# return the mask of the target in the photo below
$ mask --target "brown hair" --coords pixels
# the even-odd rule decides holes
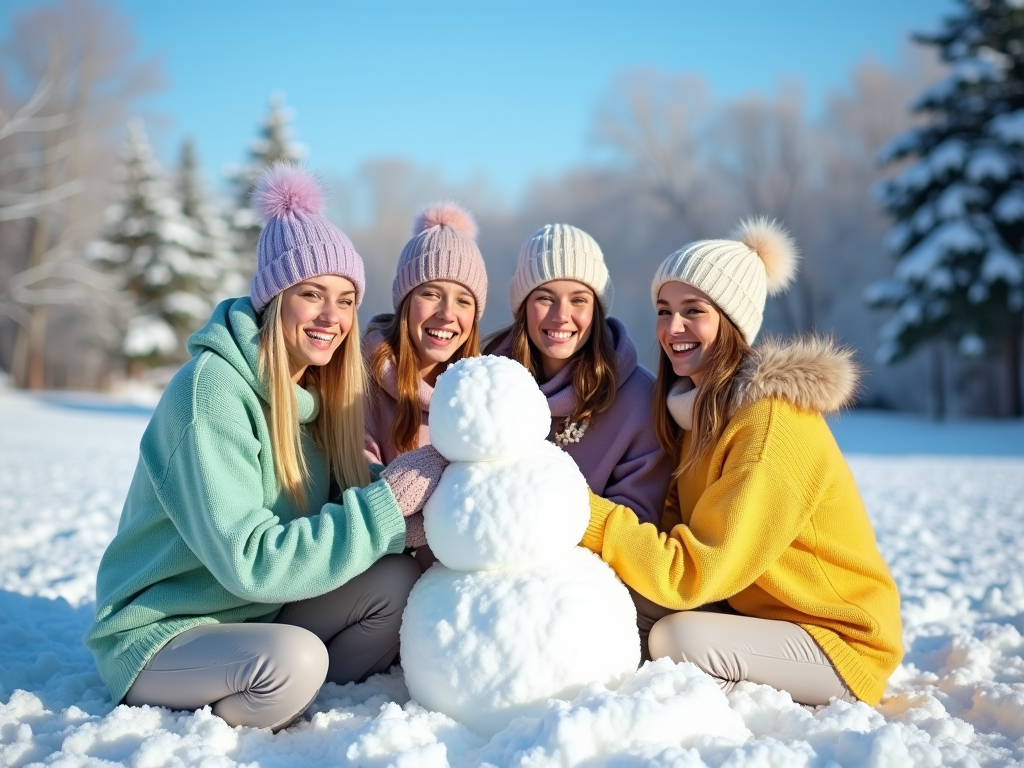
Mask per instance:
[[[422,418],[419,394],[420,379],[418,362],[408,322],[412,293],[404,297],[396,313],[380,316],[367,330],[378,330],[384,337],[371,356],[369,368],[374,380],[378,386],[382,386],[385,364],[390,361],[395,367],[397,383],[397,413],[390,429],[391,441],[400,454],[417,448],[418,433]],[[475,317],[467,338],[447,362],[445,368],[464,358],[478,356],[480,352],[479,323]]]
[[[661,446],[679,465],[673,476],[677,477],[696,466],[707,457],[721,437],[726,425],[732,392],[732,380],[750,349],[737,328],[725,314],[721,312],[721,320],[715,342],[711,349],[694,402],[694,412],[688,453],[680,464],[683,436],[683,431],[676,423],[667,409],[667,397],[672,387],[679,378],[674,372],[667,356],[663,351],[659,358],[658,373],[655,386],[653,420],[657,438]]]
[[[310,366],[306,372],[306,381],[318,389],[321,401],[319,413],[309,429],[312,439],[327,455],[330,471],[342,488],[366,486],[371,479],[364,453],[364,419],[363,402],[365,387],[365,376],[358,332],[358,318],[353,313],[353,327],[329,362],[322,367]],[[279,485],[301,509],[306,506],[305,484],[310,475],[302,448],[295,395],[281,321],[281,292],[269,302],[263,313],[259,337],[259,375],[268,385],[270,397],[269,425],[276,477]]]
[[[575,354],[576,360],[572,375],[572,385],[575,397],[575,408],[568,420],[574,422],[590,421],[610,409],[615,399],[617,374],[617,363],[614,347],[602,305],[594,295],[594,310],[590,336],[584,345]],[[543,374],[541,353],[529,338],[526,316],[526,301],[524,300],[516,311],[512,325],[495,333],[486,340],[485,353],[490,354],[507,339],[511,340],[510,357],[526,367],[538,382]]]

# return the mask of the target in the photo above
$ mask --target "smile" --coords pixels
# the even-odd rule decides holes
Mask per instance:
[[[448,341],[455,337],[456,333],[450,330],[436,329],[425,329],[425,333],[431,337],[443,341]]]
[[[335,334],[325,332],[309,330],[305,330],[305,334],[313,341],[328,345],[332,343],[335,337]]]
[[[670,345],[673,352],[686,352],[691,350],[697,347],[699,345],[697,343],[689,342],[685,342],[681,343],[673,343]]]
[[[552,339],[561,341],[566,340],[575,335],[576,331],[566,331],[544,330],[545,335]]]

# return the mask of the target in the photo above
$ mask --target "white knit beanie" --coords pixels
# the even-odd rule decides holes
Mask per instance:
[[[780,223],[762,216],[741,222],[729,239],[704,240],[691,243],[669,256],[656,271],[652,285],[652,300],[656,307],[660,289],[666,283],[673,281],[685,282],[703,291],[736,326],[748,344],[752,344],[762,324],[766,297],[784,291],[791,283],[797,272],[798,251],[790,235]]]
[[[549,224],[538,229],[521,247],[517,265],[509,290],[510,308],[514,315],[531,291],[544,283],[562,279],[579,281],[591,288],[607,315],[612,302],[613,290],[610,278],[601,249],[595,240],[581,229],[565,224]]]

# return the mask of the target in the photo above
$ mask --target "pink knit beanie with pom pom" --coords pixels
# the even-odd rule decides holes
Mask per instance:
[[[790,235],[780,223],[761,216],[741,222],[729,239],[698,241],[685,246],[668,257],[659,267],[652,283],[652,300],[657,308],[658,294],[664,284],[673,281],[685,282],[703,291],[736,326],[748,344],[752,344],[761,326],[767,295],[780,293],[788,287],[797,273],[798,251]]]
[[[261,312],[275,295],[291,286],[319,275],[330,274],[345,277],[355,285],[357,307],[365,292],[364,264],[348,237],[322,215],[324,196],[320,184],[314,175],[305,168],[279,163],[270,168],[257,182],[253,195],[253,207],[265,223],[257,243],[257,270],[251,281],[250,294],[254,309]]]
[[[405,246],[400,256],[393,285],[393,304],[396,312],[405,297],[418,286],[429,281],[451,281],[463,285],[474,295],[476,302],[476,320],[480,319],[484,310],[488,285],[484,261],[476,242],[477,226],[471,214],[454,202],[442,201],[427,206],[416,218],[413,229],[413,237]]]

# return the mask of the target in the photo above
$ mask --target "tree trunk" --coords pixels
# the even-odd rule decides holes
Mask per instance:
[[[1005,378],[1008,408],[1008,415],[1012,418],[1018,418],[1024,415],[1024,392],[1022,392],[1021,361],[1022,327],[1022,317],[1018,314],[1011,315],[1009,331],[1006,338],[1004,359],[1005,367]]]
[[[34,305],[29,308],[30,320],[27,325],[19,326],[16,339],[12,373],[16,386],[29,389],[43,389],[45,368],[44,357],[47,310],[45,306]],[[47,248],[47,229],[44,221],[45,213],[41,211],[32,221],[33,229],[27,268],[31,269],[42,264]]]
[[[930,347],[931,401],[931,418],[942,421],[946,415],[946,378],[943,342],[935,341]]]

